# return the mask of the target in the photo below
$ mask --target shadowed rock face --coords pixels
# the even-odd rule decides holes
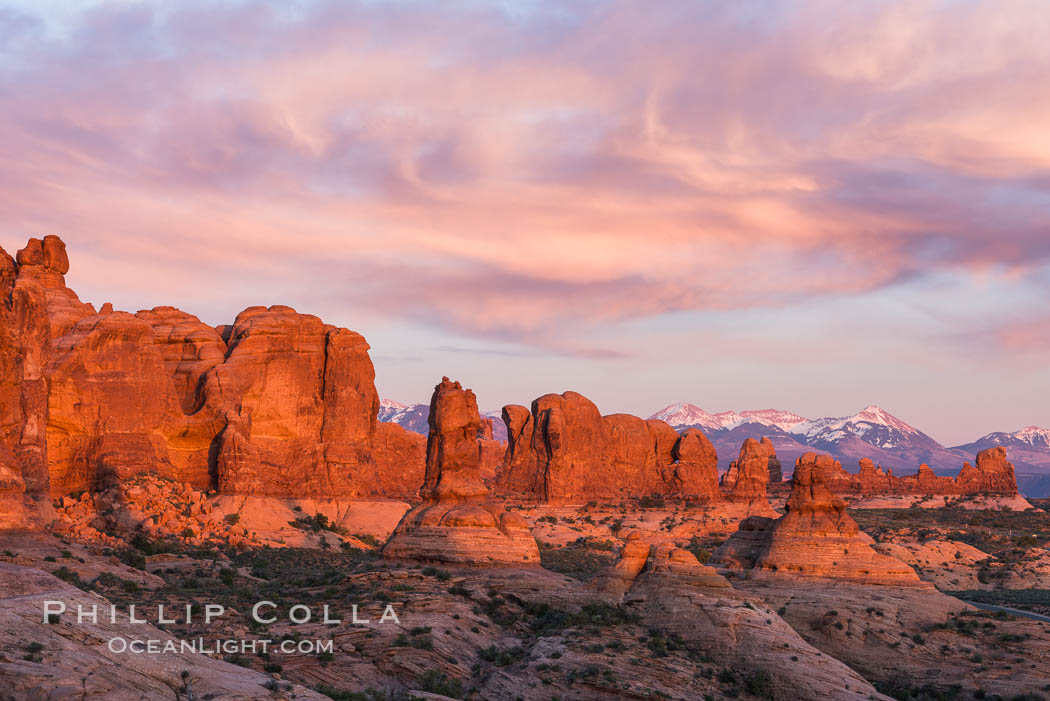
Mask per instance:
[[[322,323],[321,319],[281,306],[248,308],[229,326],[216,329],[170,306],[130,314],[84,304],[64,283],[70,262],[60,238],[31,239],[16,259],[0,254],[0,344],[5,351],[0,362],[0,463],[23,480],[26,492],[46,507],[47,496],[100,488],[135,473],[151,473],[230,493],[277,496],[403,496],[415,494],[424,477],[423,442],[397,426],[377,427],[378,400],[367,342],[357,333]]]
[[[545,395],[533,401],[531,410],[519,405],[509,405],[503,408],[503,418],[508,430],[508,445],[502,470],[497,476],[496,486],[503,493],[554,503],[623,498],[654,494],[710,501],[719,499],[717,484],[717,456],[713,446],[701,432],[694,430],[681,436],[664,421],[643,419],[625,414],[602,415],[591,401],[576,392]]]
[[[526,565],[540,562],[538,548],[524,520],[487,499],[488,491],[480,477],[481,458],[478,437],[481,423],[474,394],[446,377],[435,388],[430,407],[425,479],[420,494],[424,501],[405,515],[383,552],[387,558],[465,564]]]
[[[750,519],[741,524],[741,529],[717,552],[716,559],[725,562],[781,575],[851,580],[871,584],[920,585],[919,578],[911,568],[894,558],[874,552],[871,538],[860,531],[858,525],[846,511],[845,502],[828,490],[825,480],[825,471],[834,466],[830,457],[807,453],[797,460],[792,481],[792,490],[786,505],[786,513],[778,519]]]

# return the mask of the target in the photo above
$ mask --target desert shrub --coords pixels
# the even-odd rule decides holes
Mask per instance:
[[[665,508],[666,503],[663,497],[659,495],[653,495],[649,496],[644,496],[639,499],[639,506],[644,509],[653,508]]]
[[[450,678],[446,675],[438,670],[432,670],[427,671],[417,679],[415,686],[420,690],[427,692],[441,695],[456,699],[463,699],[463,685],[461,680],[454,678]]]
[[[495,645],[479,650],[479,657],[483,660],[494,664],[498,666],[508,666],[523,658],[525,654],[525,650],[520,646],[516,646],[508,648],[502,648]]]

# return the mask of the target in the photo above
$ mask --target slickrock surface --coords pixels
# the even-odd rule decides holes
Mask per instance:
[[[718,500],[720,496],[716,487],[717,457],[713,445],[699,430],[692,430],[681,437],[665,422],[621,414],[602,416],[592,401],[575,392],[545,395],[535,400],[530,409],[516,405],[504,406],[503,417],[508,429],[508,445],[502,470],[494,482],[500,493],[554,503],[571,503],[652,495],[672,496],[695,500]]]
[[[761,674],[768,679],[770,698],[837,699],[885,699],[866,680],[842,663],[823,654],[806,642],[772,610],[733,590],[729,583],[712,568],[701,564],[693,554],[667,543],[643,546],[644,536],[634,533],[624,546],[620,560],[595,588],[623,601],[625,608],[662,633],[682,640],[686,646],[697,645],[708,658],[719,660],[747,675]]]
[[[749,552],[754,554],[753,565],[756,569],[783,575],[840,579],[876,584],[919,585],[921,581],[911,568],[894,558],[877,553],[872,546],[872,539],[860,531],[856,523],[846,512],[845,502],[828,490],[824,480],[825,457],[808,452],[797,460],[792,481],[792,491],[787,503],[785,515],[775,521],[754,519],[741,525],[741,529],[723,548],[717,557],[728,561],[747,562]]]
[[[275,685],[279,690],[268,690],[263,684],[274,684],[273,677],[202,655],[182,651],[159,654],[112,653],[107,644],[112,639],[174,641],[173,636],[150,625],[129,623],[127,612],[118,612],[117,623],[109,623],[109,601],[95,594],[84,592],[40,570],[0,562],[0,693],[0,699],[104,699],[108,701],[139,701],[143,699],[202,698],[231,701],[255,699],[323,699],[328,698],[286,681]],[[50,624],[43,622],[44,600],[63,601],[69,611]],[[76,621],[76,605],[99,608],[98,622]]]
[[[921,543],[914,542],[902,543],[879,543],[874,546],[877,552],[891,556],[912,567],[924,581],[933,582],[940,590],[957,590],[980,589],[991,586],[980,581],[979,573],[980,563],[989,559],[990,555],[968,544],[949,540],[931,540]],[[1029,586],[1034,586],[1037,582],[1030,582]]]
[[[976,456],[977,467],[965,463],[958,475],[952,477],[937,475],[927,464],[921,464],[915,475],[895,476],[892,470],[885,471],[866,458],[859,460],[859,473],[853,474],[843,469],[840,463],[825,455],[820,467],[825,473],[825,483],[833,493],[869,496],[914,495],[945,495],[949,496],[976,495],[1014,497],[1018,495],[1014,467],[1007,459],[1006,449],[1000,445],[980,452]]]
[[[868,679],[882,683],[900,698],[910,692],[912,699],[921,695],[917,690],[927,685],[944,691],[953,686],[961,688],[960,699],[983,689],[985,697],[1024,698],[1023,694],[1043,695],[1050,676],[1050,630],[1039,623],[981,612],[958,600],[929,588],[876,585],[826,580],[779,577],[771,578],[734,579],[734,587],[763,599],[813,646],[849,665]]]
[[[478,438],[481,425],[476,399],[472,391],[462,388],[459,383],[444,378],[435,388],[430,407],[425,480],[421,492],[424,502],[406,514],[383,551],[386,558],[474,564],[526,565],[539,563],[539,551],[525,521],[519,516],[488,500],[488,490],[480,478],[480,449]]]

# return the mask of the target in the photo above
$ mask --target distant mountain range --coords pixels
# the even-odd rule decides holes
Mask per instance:
[[[399,424],[406,429],[426,436],[429,431],[428,419],[429,415],[429,404],[415,404],[407,405],[388,399],[381,399],[378,417],[379,421]],[[507,436],[506,426],[502,420],[501,410],[483,413],[482,417],[493,418],[493,439],[506,442]]]
[[[931,437],[881,408],[873,405],[852,416],[809,419],[787,411],[773,410],[710,413],[692,404],[680,403],[666,407],[649,418],[662,419],[680,431],[693,426],[704,431],[716,446],[722,468],[735,458],[744,439],[748,437],[768,437],[774,444],[787,473],[798,456],[809,451],[829,453],[851,471],[856,471],[858,459],[866,457],[898,474],[914,473],[920,463],[928,463],[935,472],[955,475],[966,461],[973,463],[977,452],[998,445],[1005,446],[1016,471],[1020,490],[1030,496],[1050,495],[1050,430],[1032,426],[1013,433],[1001,432],[991,433],[969,444],[946,448]]]
[[[954,475],[966,461],[973,463],[977,452],[1000,444],[1007,448],[1010,461],[1015,465],[1019,487],[1024,494],[1034,497],[1050,496],[1050,430],[1031,426],[1015,432],[993,432],[965,445],[945,447],[928,435],[879,407],[872,405],[851,416],[808,419],[788,411],[771,409],[710,413],[693,404],[679,403],[667,407],[648,418],[661,419],[680,431],[692,427],[701,429],[716,445],[722,470],[735,458],[745,438],[768,437],[773,443],[788,475],[798,456],[811,451],[830,453],[848,470],[856,472],[859,459],[866,457],[897,474],[913,474],[921,463],[928,463],[936,473]],[[398,423],[409,430],[427,435],[429,407],[425,404],[404,405],[390,400],[382,400],[379,421]],[[483,414],[493,419],[494,437],[504,442],[507,437],[500,410]]]

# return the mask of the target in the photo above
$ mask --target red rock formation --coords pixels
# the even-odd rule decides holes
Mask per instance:
[[[29,520],[25,512],[24,504],[25,498],[25,484],[21,477],[8,467],[0,464],[0,532],[8,530],[21,530],[27,527]]]
[[[539,563],[539,551],[524,519],[487,500],[488,492],[480,477],[479,416],[474,392],[462,388],[459,383],[445,378],[435,388],[430,407],[425,479],[420,492],[424,502],[405,515],[383,552],[387,558],[467,564],[521,565]]]
[[[374,461],[374,471],[365,472],[359,469],[351,472],[350,481],[356,486],[356,496],[365,496],[394,498],[411,501],[419,498],[419,489],[424,481],[427,438],[417,433],[407,430],[396,424],[378,422],[372,441],[372,454]]]
[[[206,372],[223,362],[227,351],[227,344],[214,328],[202,323],[197,317],[172,307],[156,307],[151,310],[138,311],[135,316],[149,324],[152,330],[152,341],[159,353],[170,375],[183,412],[190,415],[199,408],[203,400],[203,378]]]
[[[977,457],[977,468],[966,462],[956,478],[938,475],[926,464],[921,464],[916,474],[898,477],[875,466],[869,458],[859,460],[859,473],[852,474],[843,469],[840,464],[829,456],[823,455],[818,456],[819,467],[823,470],[826,486],[835,494],[866,496],[892,496],[896,495],[933,496],[993,495],[1002,496],[1017,496],[1017,489],[1013,465],[1006,460],[1006,448],[998,446],[981,452]]]
[[[122,311],[109,314],[83,317],[64,335],[54,339],[53,355],[47,369],[50,379],[47,439],[52,492],[57,495],[96,487],[141,471],[208,486],[207,455],[210,436],[202,435],[194,446],[204,469],[197,473],[177,473],[168,452],[169,438],[179,434],[184,416],[161,354],[153,344],[153,331],[148,323]]]
[[[594,404],[577,392],[544,395],[533,402],[531,411],[515,404],[504,407],[503,417],[508,429],[508,443],[503,468],[496,478],[497,488],[504,493],[551,502],[565,502],[620,499],[652,494],[703,499],[718,499],[710,485],[717,461],[713,446],[698,431],[681,438],[666,422],[621,414],[602,416]]]
[[[980,452],[976,456],[977,468],[966,469],[971,466],[966,464],[956,479],[959,488],[965,493],[998,494],[1010,496],[1018,493],[1013,465],[1007,461],[1007,449],[1001,446],[997,446]]]
[[[480,468],[481,478],[487,483],[493,480],[503,464],[504,456],[506,452],[507,444],[503,442],[489,439],[480,438],[478,440],[481,453]]]
[[[36,283],[43,291],[49,318],[51,337],[58,337],[69,331],[78,320],[95,313],[94,306],[82,303],[74,292],[65,286],[64,274],[69,271],[69,263],[64,244],[58,236],[49,235],[41,239],[30,238],[26,246],[17,253],[18,276],[22,281]]]
[[[18,522],[29,526],[29,517],[39,521],[51,520],[52,511],[48,497],[49,482],[45,428],[47,424],[47,385],[45,369],[50,348],[50,333],[46,307],[46,290],[34,276],[24,272],[37,268],[43,269],[44,249],[38,240],[32,251],[19,252],[19,259],[38,262],[17,264],[12,257],[0,248],[0,469],[0,491],[3,495],[6,527],[15,527]],[[48,244],[48,262],[61,267],[56,246]]]
[[[675,492],[687,498],[697,498],[708,503],[720,501],[722,497],[718,484],[717,461],[717,453],[712,443],[699,429],[689,428],[676,440],[672,454],[675,460],[673,474],[670,481],[675,487]]]
[[[378,401],[367,343],[356,333],[323,324],[317,317],[298,313],[287,306],[252,307],[239,314],[232,328],[226,361],[210,370],[204,378],[205,409],[225,416],[226,426],[219,440],[217,471],[220,491],[276,496],[359,495],[363,485],[355,485],[350,478],[355,469],[372,468],[371,441],[375,429]]]
[[[22,479],[28,493],[44,497],[95,488],[107,480],[145,471],[228,492],[283,496],[404,496],[416,493],[423,476],[423,445],[399,427],[378,428],[374,372],[363,337],[284,307],[252,307],[241,313],[234,324],[217,330],[174,308],[160,307],[133,315],[81,303],[63,281],[70,264],[58,237],[31,240],[15,261],[5,254],[0,257],[0,344],[6,351],[0,363],[0,461]]]
[[[767,497],[767,489],[771,472],[780,469],[780,464],[775,454],[775,448],[768,438],[762,438],[761,442],[748,437],[742,444],[738,459],[732,462],[722,481],[722,488],[728,491],[729,497],[735,501],[765,501]]]
[[[848,515],[844,501],[830,492],[825,482],[825,473],[835,463],[825,456],[807,453],[797,460],[792,481],[792,488],[784,516],[774,521],[766,519],[749,521],[715,557],[721,561],[736,563],[753,559],[753,566],[758,570],[781,575],[841,579],[873,584],[917,585],[920,579],[911,568],[894,558],[877,553],[872,547],[872,539],[861,532],[855,521]]]

